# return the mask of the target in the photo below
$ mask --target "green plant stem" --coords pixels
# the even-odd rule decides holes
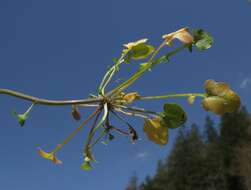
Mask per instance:
[[[108,77],[103,86],[101,90],[101,94],[104,95],[105,93],[105,89],[107,85],[108,85],[112,78],[115,73],[116,69],[114,66],[111,72],[108,76]]]
[[[149,62],[153,60],[162,48],[166,45],[166,41],[162,42],[161,44],[152,55],[150,59],[149,58]]]
[[[108,85],[116,71],[117,71],[119,66],[123,63],[124,59],[124,58],[126,55],[127,54],[122,54],[118,61],[108,70],[103,78],[101,83],[99,87],[99,94],[103,95],[106,93],[104,92],[107,85]]]
[[[158,63],[168,62],[169,60],[169,58],[183,50],[188,48],[189,46],[189,44],[185,44],[168,53],[155,60],[153,64],[160,64]]]
[[[156,112],[140,108],[134,107],[129,107],[121,105],[116,106],[124,109],[126,109],[135,113],[138,113],[154,115],[157,116],[155,115],[160,115]]]
[[[116,118],[125,124],[129,127],[132,127],[130,123],[128,122],[122,117],[118,114],[112,110],[113,111],[111,111]]]
[[[4,94],[26,100],[32,102],[36,104],[52,106],[62,106],[69,105],[86,104],[99,103],[103,101],[103,98],[101,97],[88,99],[72,100],[52,100],[44,99],[32,96],[26,94],[11,90],[7,89],[0,89],[0,94]]]
[[[108,107],[107,103],[105,103],[103,108],[104,112],[104,113],[101,119],[97,125],[91,130],[89,135],[88,136],[87,142],[85,147],[84,149],[84,153],[88,152],[91,147],[90,146],[92,139],[95,134],[96,130],[100,128],[103,124],[107,117],[108,113]]]
[[[107,129],[104,129],[99,136],[91,146],[90,144],[90,148],[92,148],[104,137],[107,133]]]
[[[116,111],[124,114],[125,115],[139,117],[146,119],[148,119],[148,116],[145,116],[145,115],[132,112],[127,112],[121,109],[122,108],[116,108],[115,106],[114,110],[116,110]]]
[[[170,52],[163,56],[159,58],[154,61],[153,58],[150,58],[150,59],[146,65],[142,68],[141,68],[137,71],[127,80],[106,94],[106,96],[111,96],[117,93],[119,93],[126,89],[127,88],[139,78],[147,71],[153,67],[155,65],[164,62],[168,61],[170,57],[176,54],[184,49],[188,47],[188,45],[184,45],[182,46],[177,48],[173,51]]]
[[[78,132],[91,120],[94,116],[100,112],[100,108],[97,108],[84,122],[69,135],[63,142],[52,151],[53,154],[54,152],[54,154],[63,148],[63,146],[65,146],[69,141],[73,139]]]
[[[35,103],[31,103],[33,104],[27,109],[27,111],[23,114],[26,115],[28,116],[32,110],[33,106],[34,108]]]
[[[139,100],[152,100],[165,99],[179,97],[188,97],[192,96],[199,97],[204,97],[202,98],[206,97],[206,94],[202,93],[185,93],[183,94],[170,94],[158,96],[147,96],[139,97]]]

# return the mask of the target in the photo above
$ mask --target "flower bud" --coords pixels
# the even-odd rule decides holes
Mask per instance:
[[[78,106],[72,106],[72,117],[77,121],[81,120],[81,115],[77,107]]]

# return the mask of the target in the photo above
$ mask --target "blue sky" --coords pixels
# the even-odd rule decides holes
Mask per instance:
[[[212,49],[206,52],[182,53],[172,59],[173,64],[161,65],[148,73],[133,86],[130,90],[138,89],[141,94],[147,95],[180,92],[203,92],[203,82],[210,78],[231,84],[232,88],[240,94],[243,103],[250,111],[251,103],[251,53],[251,24],[251,4],[246,0],[233,1],[229,0],[214,1],[148,0],[108,0],[104,1],[90,0],[45,0],[41,1],[29,0],[0,0],[0,88],[8,88],[28,93],[36,96],[54,99],[79,98],[87,97],[89,93],[94,93],[108,65],[112,63],[111,59],[118,56],[124,43],[147,37],[153,45],[158,45],[161,41],[161,36],[185,26],[192,28],[202,28],[210,32],[215,37],[215,43]],[[94,153],[98,161],[93,171],[87,172],[81,170],[80,165],[82,161],[81,152],[88,129],[86,128],[57,155],[64,161],[63,165],[57,166],[37,156],[37,147],[41,147],[47,150],[51,150],[67,136],[78,124],[70,117],[71,107],[53,107],[37,106],[32,113],[31,117],[24,128],[20,128],[10,113],[14,108],[20,112],[24,111],[30,104],[7,96],[0,96],[0,188],[6,190],[37,190],[52,189],[69,190],[73,189],[98,190],[115,190],[124,189],[132,173],[136,171],[141,181],[148,174],[154,174],[157,160],[165,157],[170,150],[176,130],[170,132],[170,144],[160,147],[148,141],[142,132],[143,121],[139,119],[132,119],[132,123],[139,132],[141,139],[137,144],[131,144],[129,139],[124,137],[118,138],[107,146],[100,144],[95,148]],[[202,124],[207,113],[201,109],[199,100],[192,106],[187,105],[186,100],[173,100],[179,103],[187,110],[189,118],[187,126],[194,122]],[[137,64],[123,67],[127,72],[122,71],[118,77],[124,79],[137,68]],[[146,102],[145,107],[160,111],[164,101]],[[83,115],[87,115],[89,111],[83,111]]]

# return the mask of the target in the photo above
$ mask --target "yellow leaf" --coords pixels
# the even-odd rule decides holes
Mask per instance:
[[[221,82],[217,82],[213,80],[207,80],[205,83],[205,88],[207,95],[207,96],[202,102],[203,107],[208,111],[211,111],[217,114],[221,115],[225,113],[232,112],[236,111],[240,106],[241,104],[240,97],[232,90],[231,89],[228,84]]]
[[[164,38],[166,42],[167,45],[170,45],[173,40],[176,39],[177,39],[186,44],[191,44],[193,41],[193,37],[189,32],[188,28],[183,28],[179,30],[168,34],[163,35],[162,38]]]
[[[163,145],[167,144],[168,140],[168,128],[162,124],[160,116],[155,118],[150,120],[146,120],[144,126],[144,131],[147,135],[149,140],[150,140],[156,143],[156,144]]]
[[[55,164],[63,164],[61,163],[63,162],[58,159],[57,158],[55,154],[56,153],[48,153],[44,151],[41,149],[39,149],[38,152],[39,155],[44,158],[50,160]]]
[[[129,104],[140,98],[140,96],[138,92],[133,92],[126,94],[123,96],[123,101],[124,99],[126,103]]]
[[[194,102],[196,97],[194,96],[189,96],[187,100],[190,105],[192,105]]]
[[[90,147],[87,147],[85,150],[85,158],[88,159],[90,160],[88,161],[95,161],[96,163],[96,161],[91,151]]]

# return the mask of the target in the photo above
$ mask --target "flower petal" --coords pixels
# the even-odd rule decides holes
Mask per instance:
[[[130,50],[131,49],[136,46],[140,44],[143,44],[147,42],[149,40],[145,38],[143,39],[141,39],[137,41],[128,43],[129,44],[124,44],[123,46]]]
[[[175,39],[177,39],[186,44],[191,44],[193,41],[193,37],[189,32],[188,28],[183,28],[175,32],[163,35],[162,38],[164,38],[166,42],[167,45],[171,45],[169,44]]]

